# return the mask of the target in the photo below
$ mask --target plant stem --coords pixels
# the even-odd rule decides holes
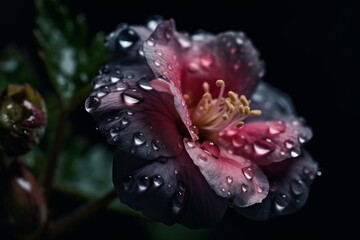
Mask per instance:
[[[114,190],[112,190],[106,194],[101,198],[89,203],[86,205],[81,207],[74,212],[68,215],[53,225],[50,231],[50,236],[51,238],[55,238],[62,234],[63,233],[73,228],[92,215],[107,207],[116,197],[117,196]]]
[[[65,107],[60,113],[60,114],[56,128],[55,136],[49,152],[47,157],[44,175],[44,190],[47,201],[49,202],[52,188],[53,185],[57,162],[58,160],[62,145],[64,133],[64,130],[68,121],[67,120],[69,112]]]

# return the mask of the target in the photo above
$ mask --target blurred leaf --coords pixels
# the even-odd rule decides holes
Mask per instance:
[[[30,62],[28,57],[24,52],[13,46],[9,46],[4,48],[0,55],[0,93],[4,89],[7,84],[12,83],[22,83],[29,82],[32,86],[37,87],[39,86],[39,78],[33,67]]]
[[[90,87],[89,83],[91,79],[96,73],[101,64],[106,60],[106,51],[103,45],[103,38],[101,34],[97,34],[91,42],[88,41],[89,37],[84,17],[80,14],[74,22],[70,17],[68,9],[59,3],[59,0],[36,0],[37,17],[36,21],[38,28],[35,32],[35,36],[41,49],[39,53],[45,65],[50,80],[57,93],[60,97],[63,103],[70,103],[75,95],[85,87]]]

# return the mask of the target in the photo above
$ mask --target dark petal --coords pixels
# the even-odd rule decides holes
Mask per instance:
[[[201,145],[191,141],[185,140],[185,147],[195,165],[199,167],[200,171],[210,186],[219,196],[231,199],[234,205],[241,207],[249,206],[262,201],[267,195],[269,187],[267,179],[261,170],[254,164],[250,161],[242,157],[230,154],[224,149],[219,148],[213,143],[205,142]]]
[[[227,32],[214,36],[207,34],[202,38],[197,37],[191,38],[187,35],[176,32],[174,22],[172,20],[161,23],[151,35],[148,40],[144,45],[145,55],[150,66],[156,76],[164,75],[178,87],[180,86],[180,78],[183,93],[190,96],[190,106],[198,102],[203,94],[202,84],[206,81],[211,85],[215,85],[216,80],[221,79],[225,81],[226,85],[226,91],[230,90],[250,96],[256,85],[259,78],[261,78],[264,72],[263,65],[258,57],[258,53],[255,49],[250,41],[240,32]],[[219,88],[210,88],[212,95],[217,96]]]
[[[246,123],[242,128],[236,128],[226,129],[218,133],[218,138],[213,138],[222,146],[227,149],[232,151],[236,154],[242,156],[255,162],[260,165],[267,165],[276,162],[284,161],[284,159],[298,157],[301,153],[301,145],[310,140],[312,136],[312,131],[308,127],[304,126],[301,119],[292,119],[294,120],[284,121],[279,120],[277,121],[255,122]]]
[[[251,206],[247,208],[235,208],[240,214],[254,220],[265,220],[274,216],[290,214],[296,212],[304,206],[308,197],[311,183],[315,177],[318,171],[318,164],[312,159],[310,155],[305,152],[302,156],[266,166],[262,168],[269,180],[270,184],[270,190],[268,196],[262,203]]]
[[[259,121],[259,118],[263,120],[268,120],[281,119],[283,120],[289,117],[296,115],[295,109],[291,100],[290,97],[283,92],[275,88],[269,84],[263,81],[261,81],[258,85],[254,93],[251,98],[251,107],[254,109],[258,109],[262,111],[262,113],[260,117],[249,119],[249,121]]]
[[[186,110],[181,104],[181,96],[175,96],[170,92],[155,89],[152,85],[153,81],[157,82],[162,81],[168,84],[163,80],[154,80],[151,72],[146,63],[128,66],[129,65],[120,65],[115,62],[106,66],[106,71],[94,79],[94,88],[90,96],[86,101],[85,106],[87,111],[91,113],[97,122],[99,130],[105,134],[109,143],[118,146],[119,149],[142,159],[154,159],[160,156],[175,156],[183,150],[181,133],[187,134],[186,128],[181,117],[188,115],[184,113],[180,116],[178,112],[181,108]]]
[[[168,225],[179,223],[190,228],[197,228],[211,226],[218,222],[223,216],[227,208],[227,200],[216,195],[209,187],[196,166],[192,163],[185,150],[175,158],[160,158],[139,168],[135,165],[142,160],[134,159],[131,155],[118,151],[115,156],[113,164],[113,180],[115,188],[121,201],[136,210],[140,210],[145,215],[155,220],[160,221]]]

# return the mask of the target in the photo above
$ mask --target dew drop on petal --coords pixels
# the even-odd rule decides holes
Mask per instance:
[[[155,176],[154,176],[152,180],[153,180],[153,185],[156,187],[161,187],[164,183],[164,179],[159,175]]]
[[[154,16],[152,17],[147,21],[146,26],[152,31],[154,31],[158,25],[162,22],[163,22],[163,18],[160,16]]]
[[[127,88],[127,84],[123,82],[120,81],[115,84],[115,89],[118,91],[122,91],[126,89]]]
[[[264,189],[261,185],[258,185],[257,188],[257,192],[259,193],[263,193]]]
[[[101,102],[101,101],[98,97],[92,96],[88,97],[85,103],[85,107],[86,111],[90,113],[96,109],[96,108],[100,106]]]
[[[299,137],[298,135],[298,140],[300,144],[302,144],[306,142],[306,138],[302,135],[300,135]]]
[[[160,147],[160,142],[157,140],[153,141],[152,142],[152,146],[153,150],[158,151]]]
[[[142,78],[141,78],[138,83],[139,87],[145,90],[149,90],[148,91],[153,89],[150,84],[150,78],[146,77]]]
[[[133,29],[127,28],[122,31],[121,32],[118,37],[118,42],[121,48],[125,49],[131,47],[139,38],[139,37],[136,32]]]
[[[300,180],[292,180],[290,184],[292,192],[296,195],[301,195],[304,191],[303,187]]]
[[[135,104],[140,102],[143,98],[142,94],[136,91],[138,90],[135,89],[126,89],[122,94],[123,99],[125,103],[129,106],[131,106]]]
[[[131,175],[127,175],[129,176],[126,176],[123,180],[124,189],[127,190],[129,190],[131,185],[132,180],[132,176]]]
[[[186,141],[187,146],[190,148],[194,148],[196,146],[194,142],[190,141]]]
[[[300,154],[300,152],[295,149],[293,149],[292,151],[291,149],[290,156],[294,158],[299,156]]]
[[[138,188],[140,192],[142,192],[148,189],[149,185],[150,185],[150,181],[148,176],[143,176],[145,177],[140,178],[138,182]]]
[[[244,193],[248,191],[249,187],[248,185],[244,184],[242,184],[241,187],[242,192],[244,192]]]
[[[160,67],[161,64],[159,64],[161,63],[156,60],[153,61],[153,62],[156,67]]]
[[[271,149],[269,149],[257,143],[254,143],[254,149],[256,154],[261,155],[265,155],[269,153],[270,153]]]
[[[234,136],[232,139],[232,143],[234,147],[240,147],[244,146],[244,145],[246,142],[246,140],[240,136],[238,135]]]
[[[153,47],[155,46],[155,42],[152,40],[148,39],[146,42],[148,46]]]
[[[205,141],[201,144],[201,148],[206,152],[213,156],[213,157],[218,158],[220,154],[220,149],[217,145],[210,141]]]
[[[289,139],[284,142],[284,146],[288,149],[290,149],[294,147],[294,142],[291,140]]]
[[[197,159],[203,161],[207,161],[208,159],[206,155],[201,153],[202,154],[199,154],[197,155]]]
[[[254,176],[254,174],[251,168],[249,167],[245,167],[247,168],[243,168],[242,171],[244,175],[247,180],[251,180]]]
[[[133,139],[135,145],[138,146],[139,146],[145,143],[146,140],[144,134],[140,132],[138,132],[134,134]]]
[[[275,198],[275,207],[277,211],[281,211],[285,209],[288,205],[289,204],[289,200],[287,196],[288,195],[282,194],[278,194]]]
[[[229,176],[227,176],[226,179],[227,183],[230,184],[233,182],[233,177]]]

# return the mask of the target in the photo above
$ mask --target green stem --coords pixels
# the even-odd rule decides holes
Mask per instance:
[[[44,189],[45,195],[48,201],[49,202],[55,174],[56,168],[57,163],[61,149],[64,135],[64,130],[68,121],[67,122],[68,118],[69,111],[65,107],[60,113],[60,114],[56,128],[55,136],[49,152],[48,155],[46,162],[44,176]]]
[[[51,238],[55,238],[67,231],[70,230],[92,215],[107,207],[116,197],[117,196],[114,190],[112,190],[106,194],[101,198],[89,203],[86,205],[81,207],[74,212],[68,215],[54,224],[50,230],[50,236]]]

